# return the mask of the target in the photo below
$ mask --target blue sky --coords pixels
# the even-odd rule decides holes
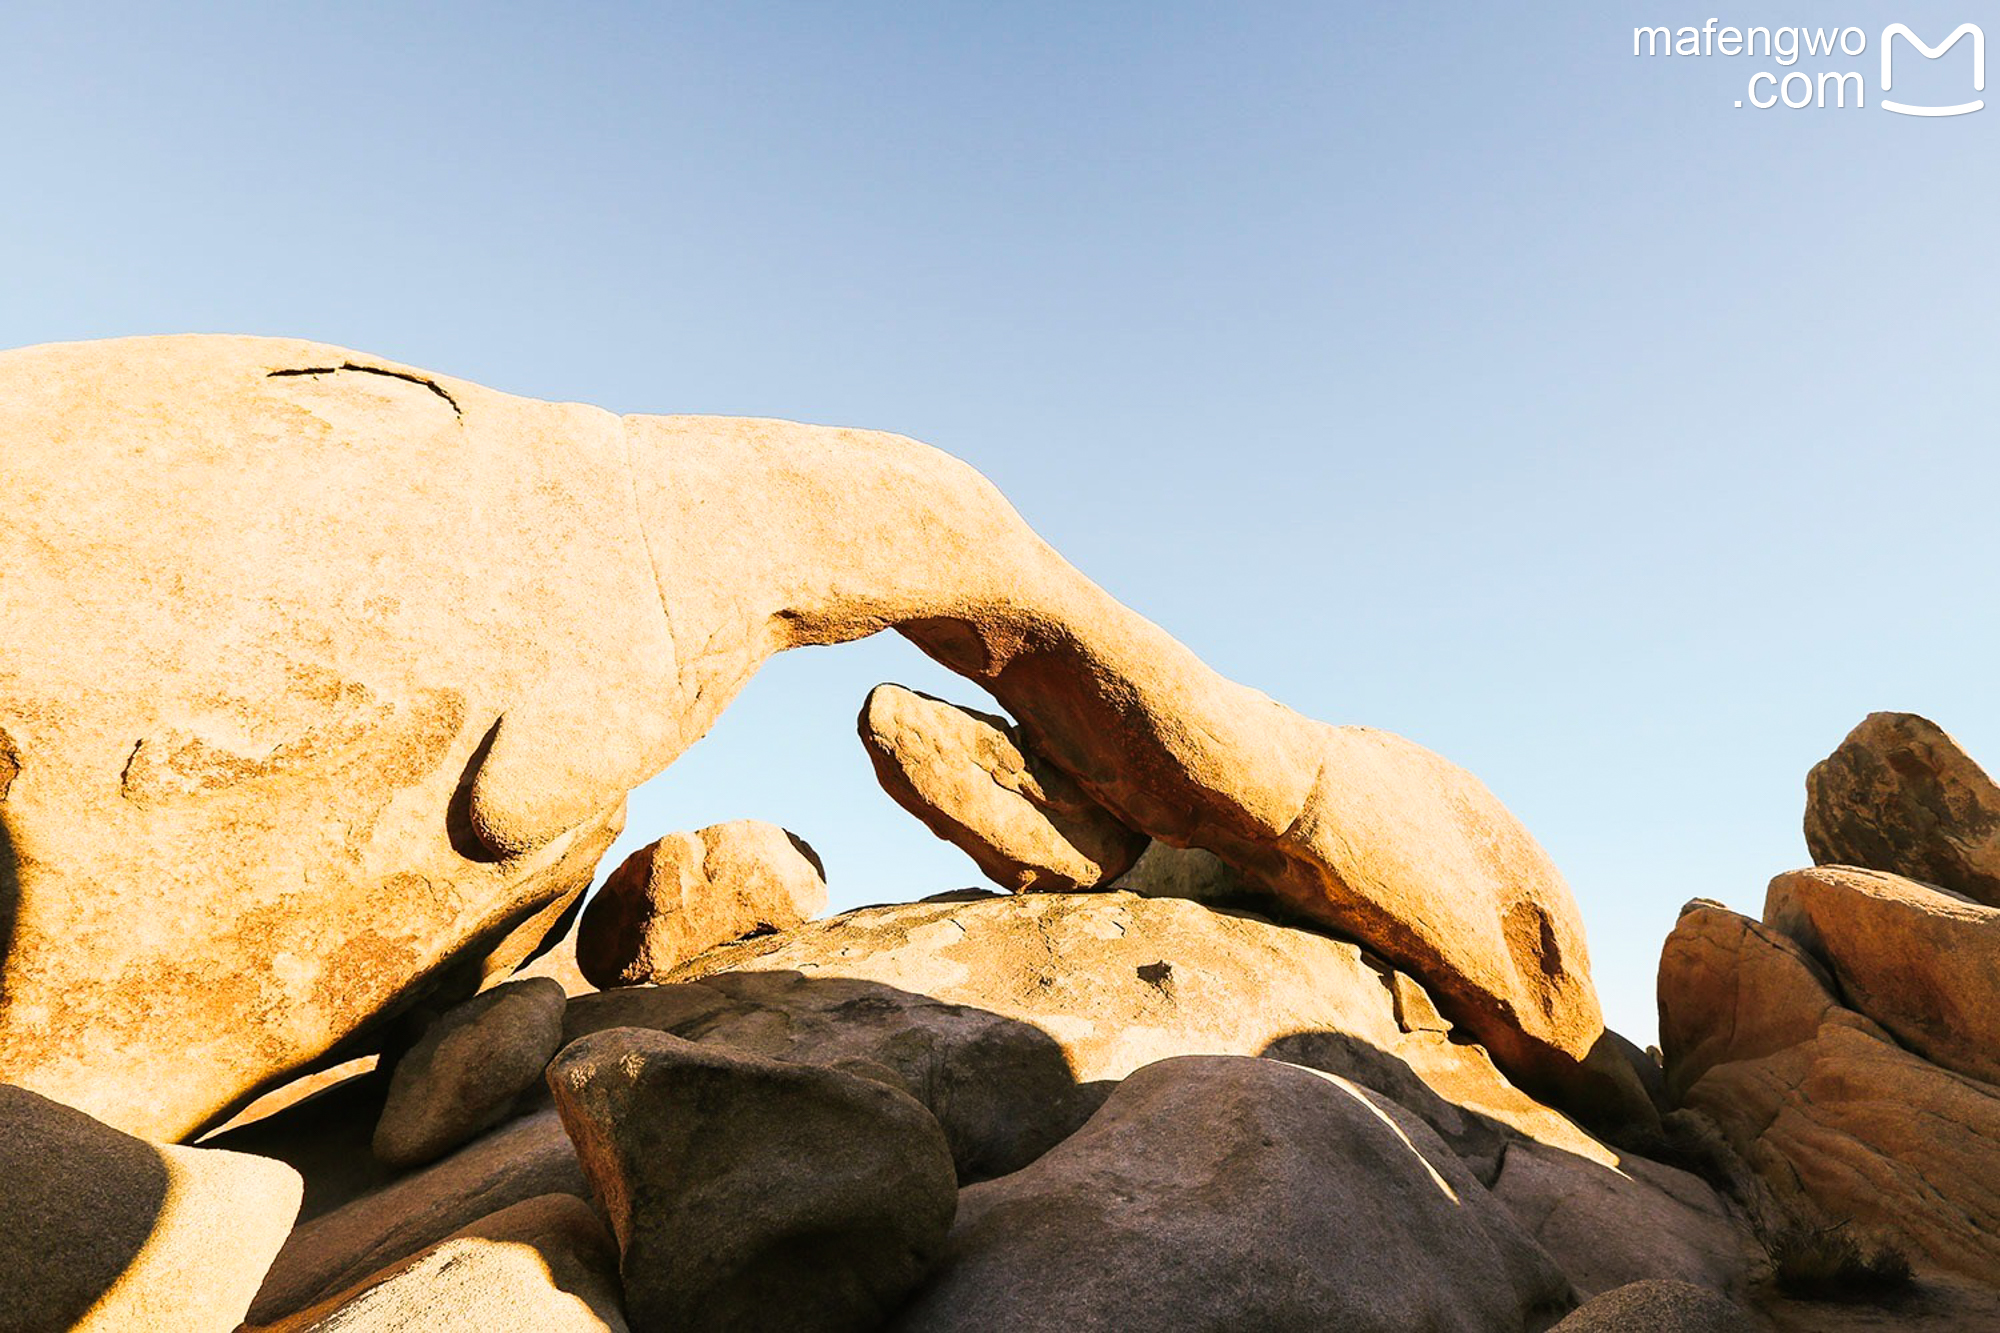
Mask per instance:
[[[1803,862],[1803,774],[1870,709],[1923,711],[2000,766],[1990,575],[1995,566],[1995,143],[2000,107],[1946,121],[1896,117],[1877,108],[1878,30],[1900,20],[1934,41],[1968,18],[2000,34],[1993,5],[1748,6],[1723,24],[1857,24],[1868,53],[1796,65],[1864,72],[1867,110],[1734,108],[1764,58],[1634,59],[1634,24],[1701,24],[1710,13],[1608,3],[1519,5],[81,5],[0,16],[0,345],[149,332],[230,331],[318,337],[521,393],[634,411],[747,413],[903,431],[971,460],[1076,564],[1228,672],[1317,717],[1396,729],[1478,772],[1550,848],[1581,901],[1610,1021],[1648,1041],[1657,950],[1683,900],[1705,895],[1755,913],[1770,875]],[[887,678],[977,701],[898,641],[873,641],[774,661],[702,744],[636,796],[625,846],[728,817],[781,821],[823,852],[836,907],[977,883],[977,871],[879,794],[851,728],[866,688]],[[1931,65],[1898,66],[1897,97],[1964,100],[1965,48]]]

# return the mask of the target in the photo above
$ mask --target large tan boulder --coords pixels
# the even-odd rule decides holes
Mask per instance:
[[[1349,1075],[1424,1113],[1461,1154],[1494,1166],[1508,1136],[1529,1137],[1608,1163],[1613,1157],[1570,1121],[1512,1086],[1481,1049],[1437,1019],[1418,985],[1350,942],[1176,899],[1093,891],[867,908],[709,952],[682,968],[676,984],[604,992],[571,1000],[566,1023],[569,1038],[608,1027],[642,1026],[794,1060],[868,1062],[889,1070],[943,1122],[963,1175],[973,1180],[1016,1170],[1085,1122],[1114,1082],[1164,1057],[1188,1054],[1271,1055]]]
[[[1850,1017],[1832,993],[1827,973],[1792,940],[1775,930],[1712,901],[1697,899],[1685,905],[1663,949],[1656,982],[1661,1044],[1669,1098],[1677,1106],[1684,1102],[1689,1088],[1715,1065],[1770,1056],[1812,1039],[1823,1023]]]
[[[1874,868],[1939,886],[2000,908],[2000,786],[1937,724],[1911,713],[1872,713],[1808,774],[1804,832],[1814,863]]]
[[[1228,1329],[1360,1333],[1474,1333],[1542,1326],[1573,1303],[1568,1281],[1418,1116],[1349,1082],[1277,1061],[1226,1057],[1184,1057],[1152,1064],[1126,1080],[1082,1130],[1020,1173],[964,1189],[944,1262],[889,1327],[899,1333],[1000,1330]]]
[[[0,1329],[7,1333],[125,1333],[148,1329],[224,1333],[238,1326],[296,1214],[302,1189],[297,1173],[282,1163],[227,1151],[148,1144],[25,1089],[0,1085]]]
[[[720,1045],[691,1043],[659,1032],[626,1028],[595,1033],[569,1045],[548,1071],[556,1104],[618,1241],[626,1307],[640,1328],[722,1333],[855,1333],[878,1328],[936,1260],[958,1203],[952,1158],[937,1121],[909,1095],[883,1082],[817,1066],[771,1060]]]
[[[322,1303],[262,1329],[258,1333],[498,1333],[501,1329],[540,1333],[628,1333],[617,1279],[615,1246],[589,1204],[572,1195],[554,1193],[505,1207]]]
[[[1638,1112],[1626,1065],[1596,1059],[1604,1032],[1574,901],[1546,855],[1478,780],[1423,748],[1380,732],[1315,723],[1220,675],[1066,564],[975,471],[895,436],[757,420],[616,416],[594,408],[529,401],[332,346],[269,338],[178,337],[36,347],[0,355],[0,601],[0,748],[11,756],[0,816],[13,849],[0,879],[13,919],[0,1014],[0,1074],[158,1139],[189,1134],[419,999],[441,1004],[513,969],[561,920],[621,822],[624,794],[682,753],[772,652],[897,628],[933,657],[990,689],[1031,747],[1131,829],[1219,854],[1310,918],[1337,925],[1425,983],[1444,1013],[1537,1089],[1608,1116]]]
[[[1822,867],[1778,875],[1769,885],[1764,912],[1765,923],[1794,940],[1829,969],[1848,1005],[1882,1025],[1900,1044],[1938,1064],[1992,1084],[2000,1084],[2000,911],[1893,874],[1842,867]]]
[[[1711,1119],[1762,1180],[1783,1211],[1816,1225],[1850,1224],[1860,1236],[1880,1237],[1907,1249],[1920,1268],[1940,1268],[1989,1282],[2000,1281],[2000,1237],[1992,1223],[2000,1204],[2000,1088],[1948,1071],[1900,1047],[1877,1023],[1840,1005],[1809,958],[1788,938],[1716,906],[1695,903],[1686,910],[1663,952],[1660,993],[1663,1041],[1669,1078],[1683,1103]]]
[[[627,856],[587,904],[576,933],[575,956],[584,977],[599,988],[657,981],[685,960],[715,945],[800,924],[823,911],[828,897],[822,864],[808,844],[778,826],[755,820],[740,820],[664,837]]]
[[[992,881],[1011,891],[1070,891],[1095,888],[1124,874],[1148,843],[1146,837],[1120,823],[1062,772],[1026,748],[1007,720],[885,683],[868,694],[857,727],[878,779],[888,794],[941,838],[964,850]]]

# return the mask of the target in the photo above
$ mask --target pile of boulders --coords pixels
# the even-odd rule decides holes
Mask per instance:
[[[1992,1276],[1987,944],[1996,798],[1936,737],[1855,739],[1814,778],[1814,855],[1863,867],[1784,876],[1762,924],[1697,905],[1662,965],[1665,1065],[1604,1028],[1575,901],[1543,849],[1474,776],[1398,736],[1309,720],[1217,674],[1065,564],[970,469],[906,439],[774,422],[631,416],[525,400],[334,347],[266,339],[167,337],[0,355],[0,608],[10,635],[0,700],[0,1332],[59,1330],[1348,1329],[1370,1331],[1792,1327],[1762,1287],[1770,1217],[1863,1222],[1905,1239],[1923,1269]],[[825,867],[800,837],[747,820],[656,839],[583,899],[632,789],[694,743],[771,652],[893,629],[992,693],[1007,716],[882,685],[861,708],[861,738],[883,788],[1008,892],[962,890],[825,917]]]
[[[1672,1100],[1710,1120],[1751,1167],[1791,1225],[1851,1229],[1903,1250],[1918,1266],[2000,1283],[2000,880],[2000,788],[1934,723],[1906,713],[1869,716],[1809,777],[1805,829],[1815,867],[1781,874],[1770,885],[1760,921],[1701,899],[1687,905],[1663,952],[1658,985],[1666,1075]]]

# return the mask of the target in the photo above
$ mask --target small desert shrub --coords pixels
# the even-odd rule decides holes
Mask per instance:
[[[1794,1223],[1771,1236],[1766,1246],[1777,1287],[1788,1295],[1807,1299],[1849,1301],[1880,1301],[1910,1288],[1914,1278],[1908,1257],[1894,1245],[1882,1244],[1866,1252],[1842,1224],[1821,1229]]]

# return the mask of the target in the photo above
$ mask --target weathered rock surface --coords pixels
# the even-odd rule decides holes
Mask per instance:
[[[1814,862],[1870,868],[1936,885],[1992,907],[2000,907],[2000,787],[1938,725],[1914,714],[1879,712],[1871,714],[1808,775],[1805,837]]]
[[[228,1332],[237,1326],[294,1220],[302,1188],[297,1173],[280,1163],[232,1152],[149,1144],[25,1089],[0,1085],[0,1329],[12,1333],[47,1333],[52,1330],[122,1333],[144,1329]]]
[[[1177,897],[1210,904],[1255,909],[1258,905],[1267,905],[1268,893],[1234,866],[1199,848],[1177,848],[1154,840],[1147,845],[1131,868],[1111,886],[1146,897]]]
[[[863,1060],[888,1069],[943,1123],[964,1178],[978,1179],[1018,1169],[1082,1125],[1111,1084],[1156,1059],[1183,1054],[1264,1054],[1349,1075],[1423,1113],[1461,1154],[1493,1170],[1504,1138],[1516,1132],[1608,1163],[1614,1158],[1572,1123],[1510,1085],[1479,1047],[1456,1040],[1427,1011],[1421,988],[1345,941],[1179,900],[1100,892],[1073,895],[1039,894],[864,909],[704,954],[677,973],[685,982],[578,997],[568,1006],[568,1036],[619,1026],[644,1026],[798,1061]]]
[[[385,1163],[405,1167],[432,1161],[503,1120],[523,1092],[539,1088],[543,1072],[560,1045],[566,997],[558,981],[540,978],[510,981],[445,1012],[397,1063],[372,1143],[374,1154]]]
[[[1661,1042],[1670,1100],[1685,1105],[1689,1088],[1717,1064],[1763,1058],[1811,1040],[1825,1021],[1845,1021],[1847,1013],[1833,996],[1826,972],[1793,941],[1774,930],[1711,901],[1697,899],[1685,905],[1663,949],[1657,982]]]
[[[1824,866],[1779,875],[1770,883],[1764,911],[1765,923],[1793,939],[1831,971],[1847,1004],[1879,1023],[1904,1046],[1938,1064],[1989,1083],[2000,1083],[2000,911],[1890,873]]]
[[[1419,1117],[1346,1081],[1276,1061],[1226,1057],[1183,1057],[1150,1065],[1125,1081],[1083,1130],[1019,1173],[965,1189],[943,1264],[891,1326],[900,1333],[968,1330],[1260,1329],[1400,1333],[1519,1329],[1572,1303],[1568,1282]]]
[[[619,1242],[626,1307],[638,1327],[695,1330],[859,1330],[876,1328],[926,1272],[942,1245],[957,1204],[950,1150],[935,1119],[913,1099],[882,1082],[627,1027],[593,1034],[567,1046],[548,1073],[559,1111]]]
[[[1552,1333],[1737,1333],[1754,1326],[1748,1311],[1703,1285],[1669,1279],[1648,1279],[1635,1281],[1594,1297],[1558,1323]]]
[[[858,732],[879,780],[888,794],[941,838],[964,850],[994,882],[1012,891],[1077,891],[1106,885],[1131,867],[1149,840],[1115,819],[1064,773],[1032,753],[1004,718],[961,707],[889,683],[870,692],[858,721]]]
[[[0,1021],[0,1074],[157,1138],[184,1136],[432,990],[446,1003],[515,966],[559,921],[622,821],[623,795],[693,743],[771,652],[897,628],[939,661],[985,685],[1019,724],[1024,741],[1130,828],[1226,858],[1311,918],[1337,925],[1425,983],[1444,1011],[1520,1079],[1607,1116],[1633,1109],[1630,1083],[1589,1062],[1604,1032],[1573,900],[1545,854],[1481,783],[1427,750],[1380,732],[1318,724],[1225,679],[1064,563],[971,468],[906,439],[769,421],[615,416],[589,407],[532,402],[322,344],[250,338],[174,337],[36,347],[0,355],[0,495],[32,497],[0,513],[0,621],[9,627],[0,714],[14,773],[0,810],[15,852],[5,885],[14,921]]]
[[[497,1333],[506,1330],[540,1333],[627,1333],[617,1282],[615,1246],[588,1204],[572,1195],[556,1194],[526,1200],[484,1217],[425,1250],[374,1275],[342,1294],[265,1329],[266,1333]]]
[[[577,933],[576,956],[584,976],[599,988],[658,981],[680,963],[714,945],[795,926],[824,910],[828,898],[822,865],[810,846],[780,827],[759,821],[741,820],[665,837],[633,853],[614,871],[585,907]]]
[[[1895,1044],[1880,1025],[1838,1004],[1816,967],[1790,939],[1715,906],[1697,903],[1686,909],[1663,954],[1659,986],[1668,1078],[1684,1103],[1712,1119],[1789,1214],[1829,1224],[1845,1221],[1904,1246],[1919,1266],[1937,1266],[1989,1282],[2000,1280],[2000,1089],[1941,1068]]]
[[[353,1200],[297,1228],[283,1245],[251,1308],[251,1323],[271,1322],[317,1304],[488,1215],[526,1199],[559,1192],[587,1198],[590,1190],[557,1115],[551,1109],[506,1125],[439,1162]]]
[[[1628,1154],[1614,1167],[1531,1142],[1510,1143],[1491,1192],[1559,1265],[1581,1295],[1586,1297],[1644,1279],[1671,1279],[1725,1292],[1741,1286],[1749,1266],[1748,1233],[1713,1187],[1691,1174]]]

